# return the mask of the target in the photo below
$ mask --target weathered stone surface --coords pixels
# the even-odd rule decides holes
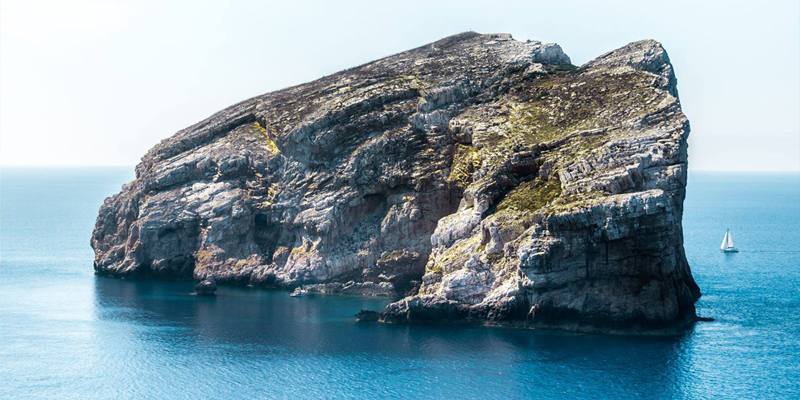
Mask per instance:
[[[370,297],[390,297],[396,294],[394,286],[388,282],[361,282],[350,281],[343,283],[337,282],[310,284],[296,287],[290,294],[295,297],[311,294],[332,295],[346,295]]]
[[[700,296],[683,252],[681,220],[686,177],[688,122],[681,111],[674,72],[664,49],[655,41],[635,42],[575,68],[558,45],[515,41],[509,35],[465,33],[304,84],[246,100],[181,131],[152,148],[136,168],[136,179],[103,203],[92,238],[97,273],[119,276],[172,276],[284,287],[304,287],[308,292],[408,296],[388,306],[381,318],[386,322],[455,320],[586,329],[675,327],[694,318],[694,302]]]
[[[214,296],[217,288],[214,278],[208,278],[198,282],[195,286],[195,292],[197,295],[208,296]]]

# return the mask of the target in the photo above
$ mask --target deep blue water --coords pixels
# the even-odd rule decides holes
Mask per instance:
[[[605,398],[800,398],[800,175],[728,174],[691,173],[684,222],[687,255],[704,296],[698,303],[699,314],[715,317],[717,322],[703,323],[681,337],[631,337],[571,334],[502,328],[401,326],[354,323],[352,315],[361,308],[380,308],[382,301],[340,297],[289,298],[285,292],[222,288],[217,299],[190,296],[191,284],[183,282],[135,282],[94,277],[91,266],[92,254],[88,244],[96,213],[104,197],[118,190],[131,177],[129,169],[0,170],[0,399],[54,398],[80,399],[323,398]],[[725,229],[732,228],[741,253],[725,255],[717,250]]]

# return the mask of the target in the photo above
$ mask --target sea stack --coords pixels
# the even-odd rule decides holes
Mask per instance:
[[[508,34],[464,33],[306,83],[245,100],[179,132],[150,149],[136,168],[136,179],[103,203],[92,237],[96,273],[115,276],[180,277],[290,288],[306,285],[390,294],[400,298],[384,310],[380,320],[391,323],[464,321],[589,331],[642,331],[679,329],[695,318],[694,302],[701,296],[684,254],[681,223],[686,181],[688,122],[681,110],[673,68],[663,47],[652,39],[632,43],[576,67],[557,44],[515,40]]]

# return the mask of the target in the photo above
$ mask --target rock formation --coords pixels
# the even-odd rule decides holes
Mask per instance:
[[[679,326],[694,318],[694,302],[700,296],[683,252],[681,220],[686,181],[688,121],[681,111],[673,69],[661,44],[650,40],[632,43],[576,68],[558,45],[512,39],[509,35],[464,33],[313,81],[246,100],[181,131],[152,148],[136,168],[136,179],[102,204],[92,239],[97,273],[119,276],[181,277],[289,288],[300,286],[322,293],[392,294],[405,297],[389,305],[380,318],[386,322],[441,321],[480,321],[573,329],[656,328]]]

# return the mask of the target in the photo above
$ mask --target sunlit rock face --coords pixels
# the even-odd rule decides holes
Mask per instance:
[[[683,252],[681,220],[686,178],[688,121],[681,111],[673,69],[662,46],[654,41],[635,42],[576,68],[558,45],[514,40],[509,35],[464,33],[313,81],[246,100],[181,131],[150,149],[136,169],[136,179],[103,203],[92,238],[96,272],[116,276],[188,277],[279,287],[303,287],[322,293],[398,296],[382,315],[383,322],[470,321],[577,329],[657,329],[681,326],[694,319],[694,302],[700,296]]]

